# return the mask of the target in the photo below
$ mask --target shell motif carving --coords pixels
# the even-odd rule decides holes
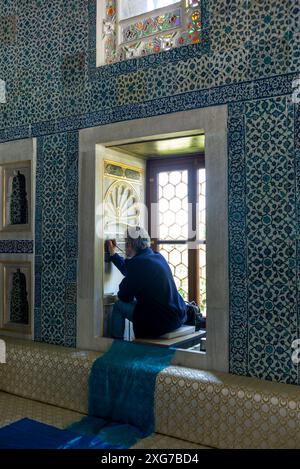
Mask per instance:
[[[111,185],[107,192],[105,197],[104,214],[104,233],[113,233],[123,235],[126,225],[135,225],[139,224],[140,218],[140,209],[139,205],[140,203],[138,195],[134,188],[130,184],[125,181],[117,181]]]

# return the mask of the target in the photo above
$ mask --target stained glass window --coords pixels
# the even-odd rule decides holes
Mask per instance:
[[[98,0],[98,7],[98,65],[108,64],[128,59],[147,55],[190,44],[200,43],[202,27],[201,20],[201,0],[129,0]]]

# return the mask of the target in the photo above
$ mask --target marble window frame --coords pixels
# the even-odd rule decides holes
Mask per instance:
[[[172,364],[201,369],[212,369],[226,372],[229,368],[229,271],[228,234],[227,127],[228,110],[226,105],[173,113],[167,115],[121,122],[81,130],[79,134],[79,168],[80,173],[79,222],[79,267],[78,290],[77,343],[78,348],[106,351],[112,342],[112,339],[101,337],[102,271],[101,265],[102,260],[101,243],[97,233],[98,216],[96,210],[101,202],[101,164],[96,147],[114,145],[131,141],[140,141],[154,137],[198,130],[204,130],[206,139],[205,148],[207,179],[207,340],[206,353],[183,350],[176,350]]]
[[[198,57],[207,60],[207,57],[211,50],[210,29],[210,15],[207,0],[201,0],[202,31],[202,41],[198,44],[192,44],[170,49],[161,52],[135,58],[128,59],[114,63],[105,65],[99,65],[100,56],[99,41],[99,30],[100,10],[97,6],[98,0],[88,0],[89,30],[89,52],[88,56],[89,76],[93,81],[100,77],[107,78],[112,76],[114,77],[144,69],[152,68],[153,66],[177,62],[185,59]]]

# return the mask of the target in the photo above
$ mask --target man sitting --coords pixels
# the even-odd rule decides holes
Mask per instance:
[[[129,259],[125,259],[115,252],[116,248],[114,240],[109,240],[108,245],[111,260],[125,277],[119,285],[118,300],[114,306],[111,318],[111,334],[113,338],[123,339],[124,335],[125,319],[132,321],[135,338],[155,338],[172,331],[182,326],[186,320],[186,307],[183,299],[177,290],[170,267],[163,256],[150,248],[150,239],[148,234],[143,228],[136,227],[128,227],[126,235],[126,255]]]

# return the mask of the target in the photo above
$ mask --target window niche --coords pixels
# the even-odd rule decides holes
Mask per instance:
[[[31,333],[31,317],[32,313],[31,290],[31,262],[19,262],[0,260],[0,273],[1,283],[0,287],[2,300],[0,307],[0,330],[22,333],[23,335]]]
[[[130,0],[98,0],[97,25],[97,65],[99,66],[156,53],[187,45],[201,43],[202,37],[202,23],[201,0]]]
[[[111,346],[111,339],[104,337],[100,324],[102,320],[103,284],[103,268],[101,264],[103,257],[99,244],[99,217],[98,208],[103,201],[103,189],[101,189],[103,161],[101,154],[103,147],[110,147],[127,143],[161,138],[176,133],[201,131],[205,132],[205,167],[206,179],[205,188],[207,201],[206,214],[206,242],[207,250],[206,257],[207,331],[206,354],[193,351],[177,350],[171,364],[193,368],[223,371],[227,372],[229,363],[229,318],[228,239],[227,136],[227,121],[228,111],[227,106],[211,106],[211,107],[171,113],[159,116],[120,122],[81,130],[80,135],[81,185],[79,213],[80,238],[79,263],[79,276],[78,285],[79,293],[77,324],[77,346],[83,348],[105,351]],[[90,249],[94,244],[95,250]]]
[[[32,212],[31,205],[31,161],[26,161],[24,162],[0,165],[0,176],[2,189],[1,198],[1,212],[0,231],[9,232],[27,232],[31,230],[31,216]]]

